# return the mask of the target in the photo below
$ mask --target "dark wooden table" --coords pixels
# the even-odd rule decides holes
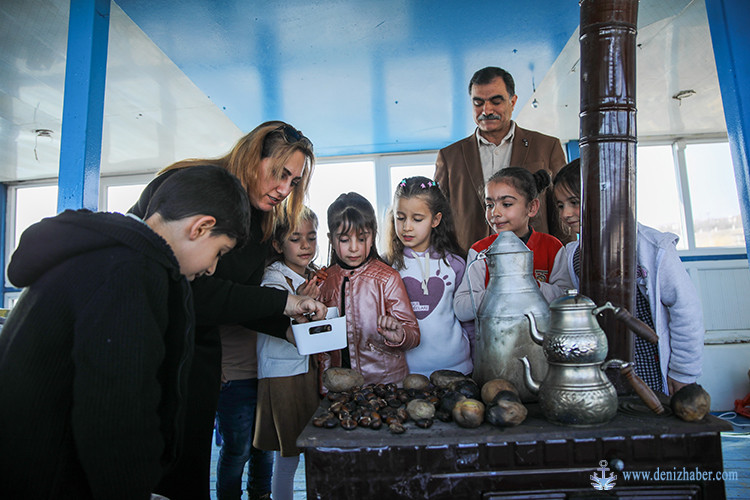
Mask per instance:
[[[525,422],[516,427],[500,428],[486,424],[474,429],[464,429],[455,424],[436,421],[430,429],[420,429],[412,422],[406,423],[406,433],[394,435],[384,427],[379,430],[360,428],[353,430],[316,428],[309,423],[297,442],[305,450],[307,499],[413,499],[428,498],[477,499],[650,498],[725,499],[724,480],[714,478],[723,471],[720,432],[731,430],[731,425],[710,415],[700,422],[688,424],[671,415],[659,416],[650,413],[636,398],[622,397],[617,415],[606,425],[584,428],[554,425],[545,420],[536,404],[528,404],[529,414]],[[592,476],[611,478],[612,490],[598,490],[592,486]],[[628,477],[632,472],[646,472],[650,477]],[[322,413],[328,403],[324,401],[316,416]]]

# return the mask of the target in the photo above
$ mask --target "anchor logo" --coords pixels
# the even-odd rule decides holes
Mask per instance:
[[[601,471],[601,476],[596,476],[596,474],[590,475],[591,483],[592,487],[597,490],[611,490],[615,486],[615,482],[617,478],[616,474],[610,473],[608,476],[604,474],[611,470],[607,467],[609,463],[605,460],[599,461],[599,468],[595,470]]]

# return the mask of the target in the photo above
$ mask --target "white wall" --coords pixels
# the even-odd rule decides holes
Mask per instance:
[[[712,260],[685,262],[685,266],[697,288],[701,299],[706,330],[705,345],[703,357],[703,374],[697,381],[711,395],[711,411],[728,411],[734,409],[734,400],[744,398],[750,391],[750,380],[747,373],[750,368],[750,270],[747,259],[734,259],[732,260]]]
[[[704,351],[703,374],[697,381],[711,395],[711,411],[726,411],[733,410],[735,400],[744,398],[750,391],[750,380],[747,375],[750,368],[750,343],[735,344],[706,345]]]

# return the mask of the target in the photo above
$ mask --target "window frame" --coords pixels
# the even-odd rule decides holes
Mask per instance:
[[[156,173],[120,175],[116,176],[107,176],[100,179],[98,207],[107,207],[108,199],[108,187],[142,184],[147,184],[154,179]]]
[[[692,202],[688,178],[685,150],[688,145],[716,143],[728,143],[728,136],[720,134],[707,134],[702,136],[639,140],[637,147],[662,146],[671,146],[673,162],[680,206],[680,215],[687,242],[687,249],[678,250],[678,255],[693,260],[697,257],[706,257],[710,259],[716,256],[723,256],[730,255],[735,256],[739,259],[748,257],[743,246],[729,247],[696,247],[695,228],[692,206]],[[636,157],[636,177],[639,168]]]
[[[58,178],[47,178],[35,180],[6,183],[5,232],[5,242],[3,250],[4,262],[6,268],[13,251],[13,238],[16,229],[17,193],[19,189],[38,187],[58,186]],[[143,173],[139,174],[132,174],[101,177],[100,181],[98,207],[107,207],[107,187],[114,186],[149,183],[154,177],[156,173]],[[20,293],[20,289],[15,288],[8,280],[5,272],[3,278],[3,307],[8,308]]]
[[[695,231],[687,172],[687,163],[685,157],[685,149],[688,145],[697,144],[728,142],[728,136],[724,134],[707,134],[701,136],[670,138],[650,138],[638,141],[638,146],[670,146],[672,150],[681,214],[688,244],[687,250],[678,250],[678,255],[686,262],[691,262],[733,259],[746,261],[747,255],[744,247],[705,247],[697,248],[695,244]],[[323,164],[349,162],[370,161],[374,163],[376,203],[376,210],[381,226],[392,200],[390,181],[391,168],[416,165],[434,164],[437,157],[438,149],[413,152],[318,157],[317,164]],[[57,178],[47,178],[38,180],[6,183],[5,244],[3,249],[6,266],[12,252],[10,235],[15,235],[17,190],[21,188],[56,185]],[[144,172],[136,174],[101,176],[99,190],[99,207],[107,207],[107,187],[135,184],[146,184],[154,178],[155,172]],[[4,305],[19,292],[4,278]]]

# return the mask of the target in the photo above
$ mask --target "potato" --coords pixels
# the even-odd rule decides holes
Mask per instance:
[[[480,426],[484,420],[485,409],[485,405],[476,399],[467,399],[457,402],[452,411],[453,420],[460,426],[468,428],[475,428]]]
[[[693,383],[680,388],[672,397],[670,403],[672,411],[681,419],[690,422],[701,421],[710,410],[711,397],[699,384]]]
[[[468,398],[462,394],[454,391],[450,391],[445,393],[441,399],[439,409],[450,414],[452,414],[453,409],[456,403]]]
[[[482,401],[486,404],[490,403],[499,391],[510,391],[519,394],[518,391],[512,383],[503,379],[494,379],[487,382],[482,386],[481,393]]]
[[[430,375],[430,380],[436,387],[444,389],[449,387],[452,382],[467,379],[469,378],[457,371],[451,370],[437,370]]]
[[[358,372],[352,369],[337,367],[331,367],[324,372],[322,378],[323,384],[325,388],[332,392],[340,392],[349,390],[357,386],[362,386],[364,383],[364,377]]]
[[[402,385],[404,389],[424,390],[428,387],[430,383],[430,379],[424,375],[420,374],[410,374],[405,377]]]
[[[503,390],[499,391],[488,405],[489,406],[495,405],[502,401],[507,401],[511,402],[522,403],[518,394],[511,391]]]
[[[527,415],[527,410],[525,406],[519,402],[501,400],[497,404],[490,406],[486,413],[486,418],[488,422],[494,425],[504,427],[517,425],[523,422]]]
[[[416,399],[409,402],[406,406],[406,410],[410,418],[415,421],[423,419],[432,419],[435,414],[435,406],[427,401],[422,399]]]
[[[455,381],[450,383],[449,388],[450,390],[458,392],[471,399],[475,399],[479,400],[481,392],[477,384],[471,379],[467,379]]]

